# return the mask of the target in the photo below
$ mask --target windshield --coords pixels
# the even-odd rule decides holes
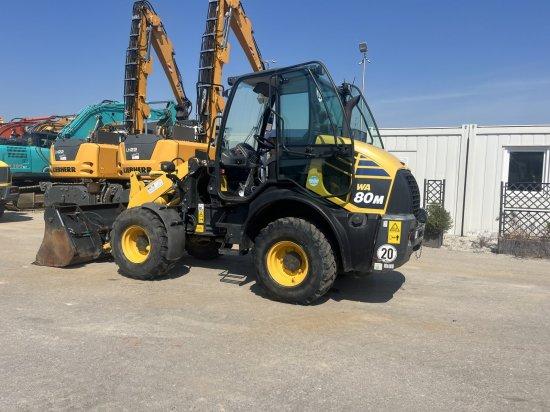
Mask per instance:
[[[350,114],[350,134],[353,139],[373,145],[383,149],[383,145],[378,128],[371,111],[362,94],[358,87],[349,84],[345,84],[342,86],[343,94],[343,98],[346,104],[350,103],[352,104],[356,102]]]

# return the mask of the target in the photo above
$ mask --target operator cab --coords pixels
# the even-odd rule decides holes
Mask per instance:
[[[353,167],[353,140],[341,136],[348,136],[348,123],[339,93],[323,63],[313,62],[281,69],[267,71],[238,78],[234,84],[220,129],[217,153],[218,190],[220,197],[227,200],[248,199],[269,182],[288,182],[313,191],[325,197],[345,196],[349,191]]]

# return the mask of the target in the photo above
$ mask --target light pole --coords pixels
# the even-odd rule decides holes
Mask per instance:
[[[367,57],[368,48],[366,42],[363,42],[359,43],[359,50],[362,54],[362,58],[359,64],[362,65],[362,94],[365,95],[365,85],[366,63],[370,63],[370,61]]]

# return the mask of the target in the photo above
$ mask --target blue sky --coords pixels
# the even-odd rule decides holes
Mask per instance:
[[[358,41],[368,41],[371,64],[367,66],[367,98],[381,127],[460,125],[466,123],[491,124],[550,124],[550,0],[505,1],[489,0],[411,0],[379,1],[357,0],[324,1],[306,0],[242,0],[254,24],[257,40],[265,59],[276,59],[277,67],[313,59],[324,60],[336,81],[360,79]],[[2,61],[0,68],[0,116],[7,118],[30,115],[74,113],[84,106],[106,99],[122,99],[124,55],[128,40],[132,0],[21,0],[15,1],[1,0],[0,46]],[[152,0],[174,43],[187,92],[194,100],[200,38],[204,28],[207,0]],[[170,90],[157,63],[149,84],[149,100],[170,99]],[[224,73],[228,76],[251,71],[234,38],[233,53]]]

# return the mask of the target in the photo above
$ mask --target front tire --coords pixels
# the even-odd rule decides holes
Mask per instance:
[[[132,208],[124,211],[116,218],[112,230],[111,243],[112,253],[115,261],[123,275],[133,278],[143,280],[153,279],[163,275],[170,269],[170,261],[166,258],[168,250],[168,239],[166,229],[160,218],[150,210],[141,208]]]
[[[254,251],[254,263],[257,271],[258,281],[273,298],[291,303],[308,304],[314,302],[328,291],[335,281],[337,270],[335,255],[330,243],[324,234],[313,224],[303,219],[297,218],[282,218],[272,222],[261,231],[255,240]]]

